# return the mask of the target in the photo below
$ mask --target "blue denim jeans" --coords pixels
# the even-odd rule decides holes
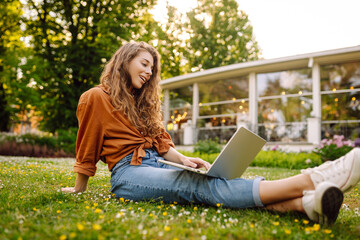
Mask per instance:
[[[176,202],[184,204],[189,203],[202,203],[207,205],[216,206],[219,202],[223,207],[236,208],[243,208],[262,207],[263,205],[260,199],[259,192],[259,182],[264,179],[260,177],[253,180],[249,180],[240,178],[229,180],[222,178],[216,178],[184,170],[161,163],[156,160],[163,159],[154,149],[146,149],[146,155],[142,160],[142,164],[136,166],[130,165],[132,154],[127,156],[117,163],[111,171],[111,190],[117,197],[136,201],[151,200],[168,202]]]

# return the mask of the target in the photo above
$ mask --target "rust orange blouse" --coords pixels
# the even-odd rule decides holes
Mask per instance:
[[[163,132],[155,138],[144,136],[134,127],[130,123],[128,119],[120,112],[116,110],[111,103],[109,95],[101,85],[87,91],[81,95],[78,105],[77,112],[77,116],[79,123],[79,128],[77,136],[76,149],[76,162],[74,166],[74,172],[81,173],[88,176],[94,176],[96,171],[96,163],[100,160],[108,164],[109,171],[113,168],[116,163],[129,154],[134,153],[131,161],[131,165],[140,165],[143,157],[145,156],[145,149],[154,147],[160,155],[165,154],[174,145],[169,134],[163,128]]]

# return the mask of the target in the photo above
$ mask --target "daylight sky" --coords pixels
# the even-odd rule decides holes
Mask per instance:
[[[262,57],[268,59],[320,51],[335,49],[360,45],[360,0],[237,0],[239,4],[239,8],[247,13],[254,31],[254,35],[262,51]],[[156,20],[163,21],[166,16],[166,1],[183,13],[196,6],[197,0],[158,0],[158,5],[153,12]]]

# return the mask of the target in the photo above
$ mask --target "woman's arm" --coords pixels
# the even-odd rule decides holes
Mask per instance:
[[[77,173],[76,181],[75,183],[75,187],[71,187],[61,188],[62,192],[67,193],[75,193],[84,192],[86,190],[88,182],[89,176],[79,173]]]
[[[200,168],[205,167],[205,169],[209,169],[211,165],[211,164],[199,158],[194,158],[185,156],[177,151],[172,147],[170,147],[168,152],[162,155],[166,160],[185,165],[191,167],[196,168]]]

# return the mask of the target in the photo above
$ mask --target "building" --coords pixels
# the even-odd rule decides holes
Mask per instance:
[[[221,142],[226,142],[239,126],[246,126],[270,142],[277,143],[318,144],[322,138],[331,137],[336,134],[352,139],[360,137],[360,46],[351,47],[286,57],[234,64],[179,76],[161,81],[161,86],[164,91],[163,109],[165,126],[176,144],[185,145],[190,145],[199,140],[211,138],[216,138]]]

